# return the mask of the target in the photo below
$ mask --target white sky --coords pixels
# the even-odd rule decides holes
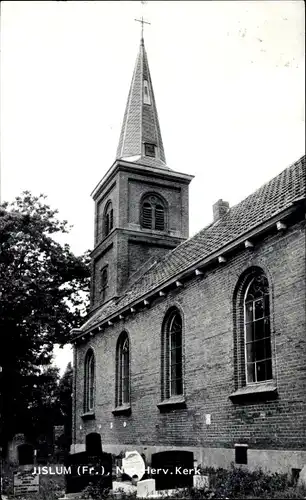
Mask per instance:
[[[74,227],[67,240],[76,254],[80,253],[93,246],[93,203],[89,194],[114,161],[128,92],[140,40],[140,25],[133,20],[142,15],[152,24],[145,27],[145,41],[168,165],[173,169],[196,175],[190,186],[190,236],[212,220],[212,204],[221,197],[234,205],[303,155],[305,150],[304,95],[305,90],[304,1],[257,1],[153,1],[142,7],[141,2],[117,1],[66,1],[1,2],[1,180],[2,200],[11,200],[26,188],[34,194],[46,193],[51,206],[59,209],[61,218],[67,219]],[[57,355],[56,362],[64,369],[71,356],[67,349]]]

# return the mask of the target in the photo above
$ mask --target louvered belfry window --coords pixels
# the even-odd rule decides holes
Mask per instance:
[[[153,229],[162,231],[165,230],[165,209],[160,199],[156,196],[149,196],[143,201],[141,209],[141,226],[146,229]]]
[[[142,225],[145,229],[146,228],[152,229],[152,219],[153,221],[152,212],[152,207],[150,203],[148,202],[144,202],[142,208]]]
[[[155,208],[155,229],[162,230],[164,230],[164,209],[162,205],[156,205]]]

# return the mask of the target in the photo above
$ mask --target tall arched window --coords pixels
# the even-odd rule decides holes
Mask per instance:
[[[165,230],[166,225],[165,216],[165,207],[163,201],[158,196],[154,195],[148,195],[142,200],[141,209],[141,226],[146,229]]]
[[[107,265],[103,267],[100,272],[100,291],[102,300],[104,301],[106,297],[106,293],[108,285],[108,267]]]
[[[93,350],[89,349],[86,354],[85,360],[84,373],[84,411],[89,412],[94,410],[95,388],[95,360]]]
[[[130,403],[130,351],[129,340],[128,336],[126,332],[122,332],[119,338],[117,343],[116,362],[116,406],[118,407]]]
[[[103,236],[105,237],[110,233],[113,228],[113,209],[111,201],[108,201],[108,202],[105,207],[104,211],[103,220]]]
[[[182,318],[180,313],[175,307],[167,315],[164,322],[162,336],[162,399],[167,399],[174,396],[183,395],[183,346],[182,323]]]
[[[272,379],[272,359],[271,340],[270,317],[269,294],[269,286],[268,281],[264,273],[258,273],[250,279],[245,291],[244,302],[245,359],[246,363],[246,383],[254,383],[266,381]]]

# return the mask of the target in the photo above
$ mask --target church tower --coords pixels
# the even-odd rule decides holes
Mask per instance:
[[[91,309],[92,311],[120,295],[149,265],[188,238],[188,187],[193,176],[173,171],[167,166],[147,57],[142,36],[129,92],[115,161],[92,193],[95,204],[95,245],[92,255]]]

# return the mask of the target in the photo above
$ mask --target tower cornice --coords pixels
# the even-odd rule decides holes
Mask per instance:
[[[189,184],[194,177],[193,175],[162,168],[154,167],[149,166],[138,163],[130,162],[122,160],[116,160],[95,188],[91,194],[94,200],[110,181],[111,182],[116,175],[120,171],[124,171],[139,174],[145,174],[148,176],[158,178],[164,181],[166,180],[177,181]]]

